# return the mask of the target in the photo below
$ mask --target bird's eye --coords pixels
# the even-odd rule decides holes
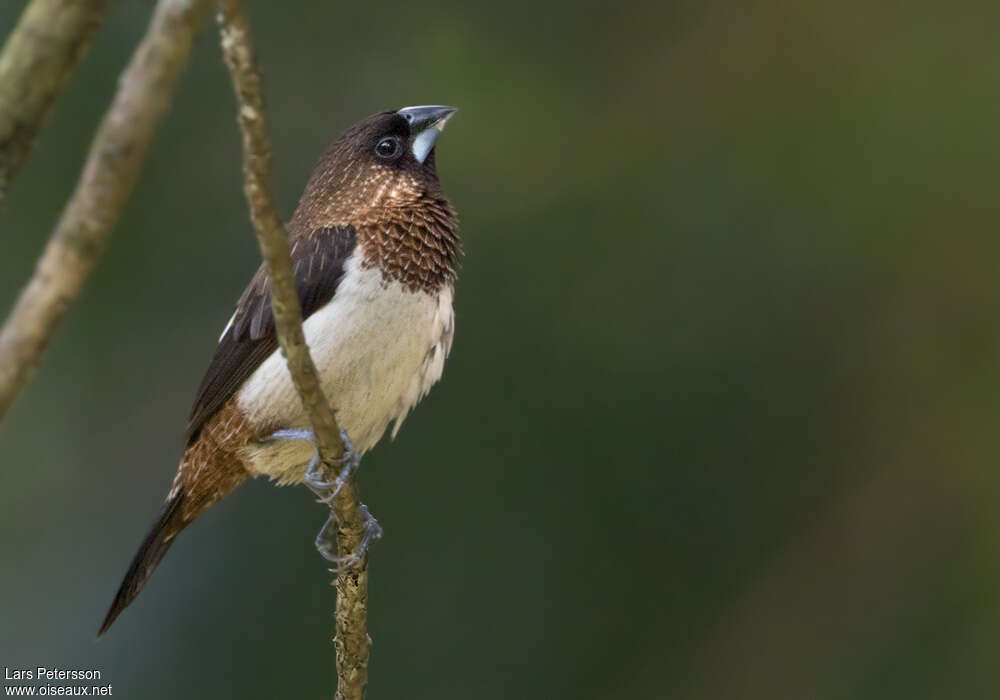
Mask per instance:
[[[380,140],[375,147],[375,154],[379,157],[385,159],[392,159],[399,155],[401,148],[399,139],[395,137],[388,137]]]

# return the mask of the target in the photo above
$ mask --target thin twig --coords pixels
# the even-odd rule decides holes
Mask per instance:
[[[31,150],[36,135],[56,99],[65,87],[72,73],[85,54],[110,5],[112,0],[32,0],[24,10],[16,27],[7,40],[0,55],[0,200]]]
[[[39,362],[42,353],[70,305],[78,295],[87,276],[97,260],[133,188],[158,123],[165,112],[179,74],[186,63],[193,40],[210,6],[209,0],[159,0],[148,30],[121,78],[118,90],[98,129],[77,186],[55,228],[30,282],[23,290],[0,333],[0,421]]]
[[[338,471],[337,464],[345,454],[332,410],[324,395],[303,334],[300,304],[295,289],[287,234],[277,213],[270,172],[271,152],[264,109],[260,77],[257,70],[250,37],[248,20],[241,0],[219,0],[222,50],[233,80],[244,153],[245,191],[254,227],[271,283],[271,302],[278,338],[293,380],[313,428],[327,479],[332,480]],[[357,566],[339,572],[337,577],[336,630],[335,642],[338,677],[337,700],[360,700],[365,694],[370,642],[367,632],[367,556]],[[347,556],[359,550],[364,530],[357,489],[353,480],[349,478],[331,504],[338,526],[338,553]]]

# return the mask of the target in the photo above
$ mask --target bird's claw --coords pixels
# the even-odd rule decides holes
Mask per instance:
[[[360,464],[360,457],[356,451],[346,431],[341,429],[340,436],[344,446],[344,453],[339,462],[342,468],[333,481],[326,481],[323,477],[318,446],[309,462],[304,479],[305,484],[319,497],[319,501],[329,505],[343,487],[352,474],[356,471]],[[317,444],[314,432],[309,429],[287,429],[274,432],[270,435],[270,439],[283,439],[302,440]]]
[[[333,481],[327,481],[323,479],[318,450],[310,461],[304,479],[306,485],[318,496],[320,501],[329,505],[360,465],[360,457],[354,448],[346,431],[342,430],[340,435],[344,445],[344,453],[339,462],[342,468]]]
[[[339,574],[349,571],[362,562],[370,545],[381,538],[383,533],[382,527],[370,513],[366,505],[361,504],[360,509],[364,524],[364,530],[357,550],[347,555],[339,556],[337,544],[338,524],[333,510],[316,538],[315,545],[322,556],[334,565],[333,571]],[[309,463],[303,481],[319,498],[320,502],[330,505],[347,481],[360,465],[360,455],[356,452],[346,431],[341,430],[340,434],[344,447],[344,455],[339,461],[342,468],[333,481],[326,481],[323,477],[318,445]],[[302,440],[317,444],[314,432],[309,429],[282,429],[271,434],[268,439],[279,439]]]
[[[315,545],[322,556],[334,565],[333,571],[338,574],[346,572],[356,567],[364,558],[370,545],[382,537],[383,531],[381,526],[363,503],[360,508],[364,523],[364,531],[357,550],[349,554],[341,556],[337,552],[337,542],[338,522],[332,513],[316,538]]]

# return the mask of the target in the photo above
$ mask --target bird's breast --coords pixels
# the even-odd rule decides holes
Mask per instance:
[[[330,302],[312,314],[303,325],[304,334],[321,379],[322,386],[335,411],[339,426],[347,431],[357,450],[363,453],[375,445],[391,421],[396,421],[393,435],[408,412],[441,376],[453,335],[452,287],[447,286],[434,293],[410,290],[397,281],[387,280],[378,269],[364,266],[360,252],[347,261],[344,276]],[[254,372],[237,393],[237,402],[253,423],[276,427],[305,427],[307,420],[280,351],[276,351]],[[302,464],[310,458],[312,448],[303,444],[252,448],[258,451],[249,457],[251,471],[268,474],[283,481],[299,481]],[[259,451],[281,451],[269,455]]]

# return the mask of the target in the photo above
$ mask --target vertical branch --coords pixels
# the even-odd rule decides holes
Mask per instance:
[[[312,425],[327,479],[333,480],[344,450],[332,410],[324,395],[303,334],[300,304],[295,288],[287,234],[277,213],[270,172],[271,153],[264,109],[260,77],[256,67],[249,31],[249,24],[241,0],[220,0],[220,29],[223,54],[233,80],[244,153],[245,192],[261,252],[271,284],[271,302],[278,338],[294,383]],[[367,632],[367,557],[363,557],[357,566],[338,573],[335,640],[338,683],[336,698],[340,700],[361,700],[365,693],[370,642]],[[338,525],[338,551],[343,557],[359,550],[364,529],[357,488],[350,478],[330,505]]]
[[[14,178],[31,149],[36,135],[57,97],[65,87],[72,73],[86,52],[110,5],[112,0],[32,0],[25,9],[17,25],[4,45],[0,60],[0,201],[4,196],[6,187]]]
[[[21,294],[0,333],[0,420],[35,368],[45,348],[97,260],[133,188],[158,123],[165,112],[178,77],[187,60],[195,36],[209,7],[209,0],[159,0],[148,30],[121,78],[117,92],[98,129],[77,186],[57,224],[30,281]]]

